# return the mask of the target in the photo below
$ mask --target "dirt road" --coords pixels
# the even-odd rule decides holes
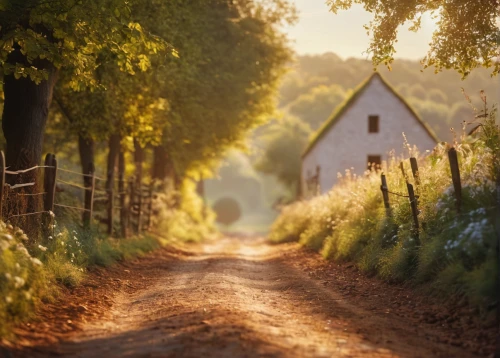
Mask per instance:
[[[65,325],[69,327],[60,334],[61,343],[44,346],[39,342],[18,352],[18,356],[127,357],[477,357],[453,343],[453,337],[443,339],[449,332],[443,327],[417,325],[418,320],[406,319],[403,314],[395,314],[392,308],[379,306],[390,299],[380,301],[383,290],[371,291],[372,280],[356,290],[350,281],[359,279],[343,270],[315,270],[298,259],[296,245],[270,246],[262,239],[233,237],[189,247],[183,250],[162,251],[115,271],[111,280],[117,285],[114,289],[93,297],[93,301],[85,303],[88,297],[76,297],[80,302],[73,311],[83,313]],[[335,283],[340,280],[346,284],[340,286]]]

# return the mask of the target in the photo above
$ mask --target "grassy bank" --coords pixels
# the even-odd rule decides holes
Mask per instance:
[[[372,171],[361,177],[356,177],[347,171],[340,181],[328,194],[285,207],[271,229],[270,240],[275,243],[298,240],[302,245],[319,251],[327,259],[354,262],[361,270],[392,282],[410,282],[436,295],[463,295],[469,302],[486,310],[497,300],[497,268],[495,223],[499,220],[498,215],[496,184],[500,167],[500,133],[493,114],[485,122],[480,134],[468,137],[454,147],[458,150],[463,190],[463,203],[461,212],[457,213],[447,154],[449,144],[439,144],[432,153],[420,157],[419,164],[421,184],[417,191],[421,226],[417,237],[413,227],[411,211],[408,199],[391,195],[391,214],[386,213],[382,199],[380,173]],[[399,167],[400,158],[392,158],[383,168],[391,191],[406,193],[406,184]],[[410,156],[419,156],[417,149],[406,145]]]
[[[161,196],[156,203],[159,207],[153,230],[154,235],[147,234],[125,239],[108,237],[96,230],[84,230],[78,225],[72,225],[66,222],[64,226],[54,225],[52,235],[42,240],[30,239],[21,229],[0,222],[0,337],[12,337],[11,328],[16,324],[30,318],[41,304],[55,300],[62,286],[75,287],[84,279],[87,269],[93,266],[109,266],[119,261],[131,259],[148,253],[174,240],[181,241],[199,241],[205,236],[214,233],[209,218],[200,214],[200,206],[187,201],[177,209],[173,209]]]

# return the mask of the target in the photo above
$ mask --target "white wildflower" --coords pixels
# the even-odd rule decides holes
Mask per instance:
[[[10,296],[6,296],[5,299],[6,303],[9,304],[13,302],[12,298]]]
[[[54,212],[49,210],[49,212],[48,212],[51,217],[54,218],[55,216]]]
[[[3,233],[2,238],[9,241],[13,239],[13,236],[9,234],[4,234]]]
[[[16,245],[16,250],[21,253],[28,257],[30,256],[26,248],[23,244],[20,243]]]
[[[23,286],[24,286],[25,282],[26,281],[22,278],[18,276],[14,276],[14,282],[15,288],[19,288]]]
[[[47,249],[48,248],[41,245],[38,245],[38,247],[41,251],[45,252]]]
[[[42,263],[39,259],[35,258],[31,258],[32,263],[38,266],[41,266],[42,264]]]

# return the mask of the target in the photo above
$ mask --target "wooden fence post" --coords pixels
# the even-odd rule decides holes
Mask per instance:
[[[419,229],[418,210],[418,206],[416,197],[414,193],[413,185],[409,183],[407,183],[407,188],[409,196],[410,205],[411,207],[414,224],[414,229],[416,237],[417,243],[418,246],[420,244],[419,239]]]
[[[154,184],[152,180],[149,187],[149,198],[148,209],[147,228],[149,230],[151,228],[152,222],[153,202],[153,192]]]
[[[139,182],[138,190],[137,213],[137,234],[140,234],[142,230],[142,224],[143,204],[143,187],[142,182]]]
[[[133,229],[133,222],[132,217],[133,217],[135,193],[135,181],[133,177],[132,176],[129,180],[129,198],[128,209],[127,211],[128,215],[127,222],[129,227]]]
[[[381,174],[381,190],[383,195],[384,205],[388,214],[390,207],[389,197],[388,188],[386,177],[385,174]]]
[[[87,192],[85,196],[85,207],[86,211],[84,211],[83,216],[83,223],[85,227],[89,228],[91,224],[93,213],[93,208],[95,188],[95,167],[92,161],[88,168],[88,175],[90,175],[90,187],[87,188]]]
[[[55,192],[56,186],[57,161],[54,154],[48,153],[45,160],[45,165],[49,168],[45,168],[45,179],[44,186],[45,190],[44,211],[54,211]]]
[[[111,182],[107,190],[108,198],[107,215],[108,213],[107,222],[107,233],[112,236],[113,232],[114,211],[114,181],[111,181]]]
[[[417,187],[420,186],[420,179],[418,165],[417,159],[415,157],[411,157],[410,160],[411,168],[414,180]]]
[[[448,152],[448,155],[450,166],[454,190],[456,201],[456,209],[459,214],[461,210],[462,198],[462,191],[460,173],[457,153],[455,148],[452,147]]]
[[[407,183],[408,181],[408,177],[406,171],[404,167],[404,163],[402,160],[400,163],[400,169],[404,178]]]
[[[125,186],[124,173],[120,171],[119,176],[119,186],[118,191],[119,189],[120,207],[120,220],[121,232],[121,236],[125,238],[127,237],[127,208],[125,207],[126,197],[126,190]]]
[[[3,218],[3,196],[5,184],[5,169],[6,171],[5,164],[5,159],[4,152],[0,150],[0,220],[4,219]]]

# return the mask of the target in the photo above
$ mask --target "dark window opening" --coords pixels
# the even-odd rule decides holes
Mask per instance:
[[[368,169],[372,169],[372,168],[380,171],[382,162],[381,157],[380,155],[368,155]]]
[[[378,133],[379,131],[379,116],[377,115],[371,115],[368,117],[369,123],[369,133]]]

